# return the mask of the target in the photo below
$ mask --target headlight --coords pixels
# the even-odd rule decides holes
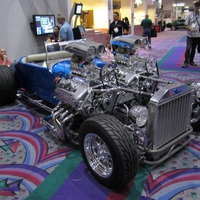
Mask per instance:
[[[200,83],[195,82],[190,85],[190,86],[195,90],[197,98],[200,98]]]
[[[142,106],[134,106],[130,109],[129,113],[131,117],[135,119],[137,125],[140,127],[144,126],[146,124],[148,116],[148,112],[146,107]]]

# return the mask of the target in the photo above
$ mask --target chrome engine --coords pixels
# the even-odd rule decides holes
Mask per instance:
[[[55,97],[60,100],[59,104],[53,109],[51,114],[54,126],[54,131],[56,136],[62,139],[67,139],[73,143],[78,145],[78,139],[79,125],[86,119],[91,116],[106,113],[114,116],[122,122],[127,128],[134,139],[138,149],[141,159],[146,160],[143,153],[149,154],[152,161],[146,162],[155,164],[160,155],[172,148],[171,151],[181,141],[193,131],[189,125],[191,108],[192,103],[193,89],[185,84],[174,83],[163,80],[160,76],[156,60],[152,57],[144,58],[138,56],[136,46],[140,46],[145,44],[145,39],[142,43],[142,38],[118,38],[114,40],[114,44],[118,46],[115,57],[112,61],[101,68],[97,67],[92,61],[95,55],[99,54],[99,45],[91,41],[86,43],[70,43],[65,50],[73,53],[70,78],[58,77],[55,83]],[[133,43],[127,43],[130,39]],[[133,44],[137,39],[137,45]],[[188,143],[190,139],[185,142],[184,145]],[[124,42],[126,43],[120,46]]]

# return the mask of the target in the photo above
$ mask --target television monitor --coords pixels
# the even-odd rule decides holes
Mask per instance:
[[[33,24],[35,32],[36,35],[39,36],[51,34],[53,33],[55,25],[55,15],[33,15]]]
[[[76,3],[75,6],[74,15],[81,15],[82,13],[83,4],[81,3]]]

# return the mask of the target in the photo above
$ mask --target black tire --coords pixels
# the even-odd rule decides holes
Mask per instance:
[[[0,66],[0,105],[2,105],[10,103],[14,101],[16,97],[17,88],[14,76],[11,70],[8,66]]]
[[[194,132],[200,132],[200,120],[196,122],[191,124],[192,127]]]
[[[139,165],[139,161],[136,146],[133,139],[129,134],[128,130],[125,128],[121,122],[112,116],[108,115],[98,115],[92,117],[88,119],[81,125],[79,139],[79,143],[82,156],[89,170],[98,182],[107,187],[113,189],[119,189],[123,188],[126,184],[134,178],[138,171]],[[92,139],[91,135],[103,143],[95,142],[96,148],[90,148],[94,151],[90,155],[95,157],[92,158],[94,162],[90,162],[87,157],[86,154],[86,139]],[[110,164],[112,165],[110,173],[106,175],[100,174],[97,171],[99,168],[101,172],[104,171],[104,166],[108,172],[106,164]],[[100,154],[108,149],[109,151],[103,154],[103,160],[102,155],[98,155],[98,146],[101,152]],[[107,157],[109,157],[109,162],[105,162]],[[99,147],[96,143],[104,144]],[[92,144],[91,140],[88,145]],[[97,167],[94,170],[94,165]],[[85,148],[83,147],[85,143]],[[97,154],[92,154],[94,152]]]

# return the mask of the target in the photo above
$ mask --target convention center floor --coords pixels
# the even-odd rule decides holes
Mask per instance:
[[[20,200],[24,199],[31,200],[46,200],[50,199],[55,200],[156,200],[185,200],[200,199],[200,138],[199,133],[193,132],[191,142],[184,148],[159,166],[153,167],[142,165],[139,170],[134,180],[129,183],[123,191],[113,191],[99,184],[88,171],[83,161],[79,150],[53,137],[42,122],[42,118],[46,115],[44,111],[21,99],[17,99],[14,103],[1,107],[0,108],[0,199],[13,200]],[[157,33],[157,37],[152,39],[152,49],[138,49],[138,52],[141,57],[153,56],[157,59],[158,65],[164,79],[183,82],[200,81],[200,54],[196,53],[195,57],[196,67],[190,65],[186,68],[182,68],[182,63],[184,60],[184,53],[186,45],[186,32],[184,29],[173,31],[166,29],[163,32]],[[107,61],[113,58],[111,53],[107,52],[103,59]]]

